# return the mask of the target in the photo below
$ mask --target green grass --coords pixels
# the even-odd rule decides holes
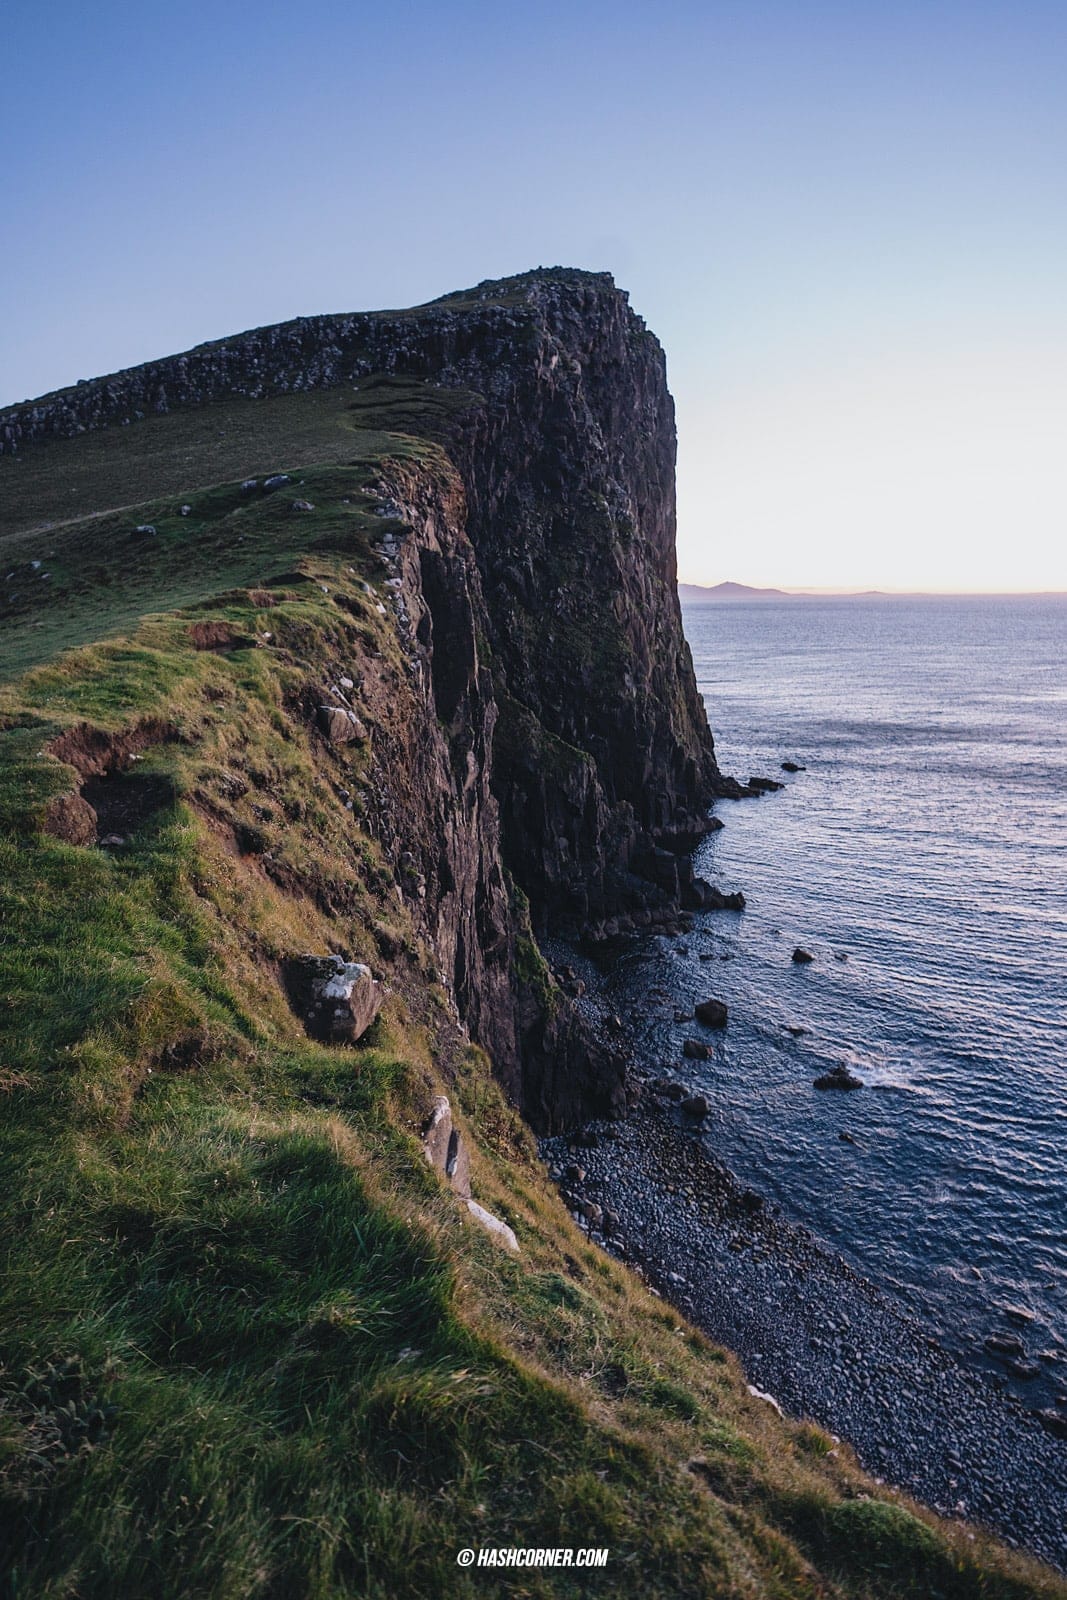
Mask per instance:
[[[100,514],[107,509],[187,498],[209,484],[319,465],[337,465],[394,451],[382,434],[396,433],[438,441],[447,434],[450,419],[469,405],[475,396],[389,375],[372,375],[353,387],[260,399],[230,399],[64,440],[45,441],[20,454],[0,455],[0,562],[9,559],[8,535],[35,531],[34,554],[47,559],[49,532],[68,522]]]
[[[356,462],[302,468],[314,514],[287,516],[283,500],[242,500],[231,481],[195,495],[195,517],[174,521],[161,504],[151,558],[107,581],[85,571],[75,543],[55,566],[63,606],[5,626],[0,715],[0,1108],[5,1168],[0,1193],[0,1571],[10,1600],[267,1600],[397,1596],[950,1597],[1004,1600],[1067,1594],[1059,1580],[986,1540],[946,1526],[862,1476],[847,1450],[810,1425],[784,1422],[748,1393],[738,1366],[581,1236],[543,1175],[528,1131],[504,1100],[483,1054],[465,1043],[429,976],[436,963],[398,899],[382,848],[337,795],[371,781],[365,752],[328,752],[309,729],[303,690],[344,663],[403,681],[397,637],[362,585],[381,583],[368,488],[385,455],[437,475],[447,470],[437,447],[391,434]],[[41,831],[49,803],[78,779],[46,746],[79,722],[114,734],[148,720],[165,733],[131,770],[160,782],[159,797],[117,850],[69,845]],[[345,949],[384,970],[392,992],[367,1044],[353,1051],[313,1044],[288,1009],[278,977],[281,959],[304,949]],[[514,1259],[473,1224],[423,1162],[413,1132],[443,1087],[472,1146],[475,1195],[516,1230],[522,1253]],[[607,1569],[511,1574],[457,1568],[458,1548],[484,1545],[607,1545]],[[196,650],[192,629],[206,621],[232,630],[232,649]],[[28,670],[7,630],[45,622]],[[531,939],[518,952],[525,981],[537,984],[541,960]],[[383,719],[415,714],[399,688],[379,708]]]

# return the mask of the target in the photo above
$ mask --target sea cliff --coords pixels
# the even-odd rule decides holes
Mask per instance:
[[[591,1238],[547,1176],[529,1129],[551,1134],[597,1114],[606,1146],[630,1095],[618,1021],[543,955],[551,932],[597,950],[625,931],[677,925],[679,899],[699,899],[688,854],[716,794],[738,792],[719,772],[681,627],[674,582],[673,418],[660,348],[607,276],[541,270],[404,312],[313,318],[246,334],[0,412],[0,1110],[7,1163],[0,1193],[0,1563],[13,1596],[279,1599],[514,1594],[514,1571],[463,1567],[467,1550],[604,1548],[597,1595],[665,1597],[1055,1597],[1067,1592],[1053,1574],[877,1484],[824,1429],[779,1415],[735,1361]],[[530,1595],[591,1593],[579,1567],[530,1572]]]

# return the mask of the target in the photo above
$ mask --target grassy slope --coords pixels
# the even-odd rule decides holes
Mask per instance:
[[[432,446],[351,428],[349,415],[317,396],[283,406],[283,432],[307,405],[322,463],[258,438],[225,461],[233,476],[298,466],[315,513],[288,513],[289,498],[242,498],[234,484],[197,491],[177,472],[135,513],[55,530],[54,589],[3,623],[0,662],[0,1098],[7,1172],[0,1199],[7,1262],[0,1307],[0,1534],[10,1595],[95,1597],[427,1595],[1017,1596],[1067,1593],[1058,1581],[963,1530],[946,1528],[862,1477],[845,1449],[811,1426],[784,1422],[748,1392],[736,1365],[583,1238],[542,1176],[528,1134],[502,1100],[481,1053],[464,1046],[374,844],[336,795],[342,781],[358,795],[362,756],[326,754],[291,707],[312,662],[334,670],[374,649],[401,668],[392,631],[361,584],[382,585],[366,491],[383,451],[438,465]],[[146,752],[135,772],[165,780],[165,800],[120,851],[66,845],[38,831],[45,804],[75,778],[42,748],[54,733],[82,719],[112,730],[149,715],[165,719],[179,736]],[[389,967],[393,993],[367,1047],[352,1051],[311,1044],[290,1014],[276,979],[279,958],[305,948],[345,950]],[[448,1088],[475,1148],[475,1195],[514,1226],[523,1254],[515,1260],[469,1222],[422,1162],[412,1133],[439,1087]],[[461,1572],[456,1549],[487,1544],[609,1545],[610,1566],[594,1574]],[[163,418],[127,432],[86,490],[103,507],[144,492],[166,452]],[[26,460],[19,490],[35,517],[88,456],[85,439]],[[186,460],[208,459],[221,408],[170,420]],[[217,619],[248,644],[225,651],[194,650],[189,625]],[[148,546],[127,540],[131,521],[158,526]],[[171,489],[194,505],[178,519]]]

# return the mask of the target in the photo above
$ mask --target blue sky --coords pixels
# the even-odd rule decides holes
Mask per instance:
[[[247,5],[60,2],[10,13],[4,27],[5,246],[1,254],[0,404],[244,328],[303,313],[415,303],[480,279],[556,262],[611,270],[664,343],[679,414],[679,565],[693,581],[938,588],[1067,587],[1067,80],[1067,6],[1029,3],[774,3],[509,5],[501,3]]]

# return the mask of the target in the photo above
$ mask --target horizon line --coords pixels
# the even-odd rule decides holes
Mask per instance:
[[[777,594],[784,598],[826,597],[949,598],[983,597],[987,598],[1032,597],[1067,598],[1067,588],[979,589],[890,588],[866,586],[815,586],[805,587],[764,584],[760,585],[744,584],[737,580],[722,580],[715,584],[698,583],[679,576],[676,587],[698,589],[711,594],[728,584],[742,590],[751,590],[753,594]]]

